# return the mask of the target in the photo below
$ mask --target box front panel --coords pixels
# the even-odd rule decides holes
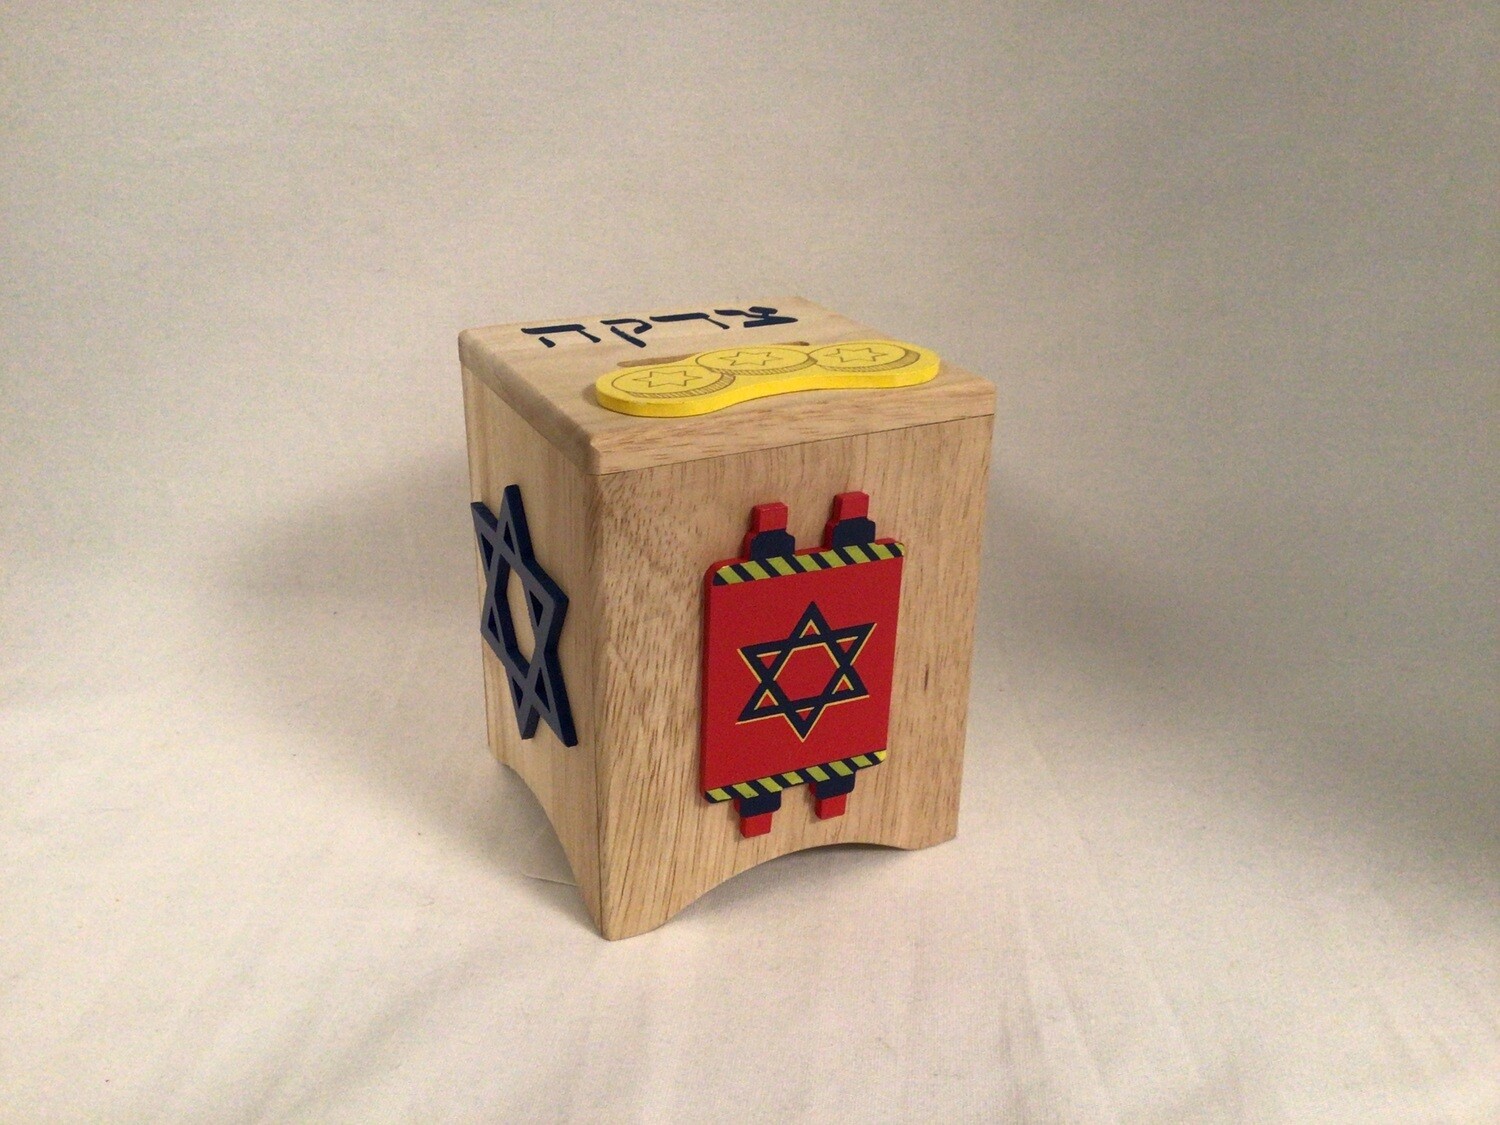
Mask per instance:
[[[956,832],[982,514],[992,419],[983,417],[663,466],[599,478],[598,604],[602,613],[598,753],[605,933],[616,938],[651,929],[724,879],[777,855],[822,844],[865,841],[913,849],[941,842]],[[754,506],[779,501],[791,510],[787,529],[799,543],[820,543],[832,496],[855,490],[865,492],[881,533],[905,545],[898,635],[891,672],[888,759],[862,772],[845,815],[819,820],[807,785],[789,794],[768,834],[744,838],[733,806],[704,798],[700,761],[705,568],[734,556],[746,533],[746,515]]]

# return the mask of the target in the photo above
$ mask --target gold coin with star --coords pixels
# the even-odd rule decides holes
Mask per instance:
[[[691,364],[672,364],[638,368],[615,377],[610,384],[618,390],[632,395],[657,399],[694,397],[719,391],[733,384],[733,376],[710,370]]]
[[[812,366],[814,361],[805,350],[796,347],[768,345],[721,349],[696,356],[696,363],[713,371],[736,375],[759,375],[782,374]]]
[[[868,373],[894,370],[911,365],[919,359],[919,351],[891,341],[855,341],[816,348],[809,353],[818,366],[827,370],[843,373]]]

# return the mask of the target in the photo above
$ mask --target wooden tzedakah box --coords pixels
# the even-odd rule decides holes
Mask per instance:
[[[589,911],[608,939],[649,931],[731,875],[789,851],[846,841],[923,848],[956,834],[980,543],[994,398],[990,383],[932,354],[796,297],[720,306],[473,329],[460,336],[473,506],[481,576],[480,619],[489,738],[496,755],[528,783],[554,826]]]

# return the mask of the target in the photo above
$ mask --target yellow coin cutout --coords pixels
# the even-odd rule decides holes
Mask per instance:
[[[597,377],[594,394],[602,407],[622,413],[650,417],[682,417],[705,414],[753,399],[799,391],[898,388],[927,382],[938,374],[941,360],[932,351],[896,341],[877,339],[811,347],[804,345],[769,345],[719,349],[661,363],[608,372]]]
[[[833,371],[857,373],[867,373],[894,370],[915,363],[920,357],[918,351],[890,341],[857,341],[818,348],[809,353],[819,367]]]
[[[696,357],[696,363],[711,370],[736,375],[761,375],[782,374],[811,366],[814,362],[805,349],[785,346],[765,346],[724,349],[704,353]]]
[[[611,386],[628,395],[646,399],[667,399],[693,397],[713,393],[728,387],[735,379],[731,376],[685,363],[646,367],[616,376],[611,382]]]

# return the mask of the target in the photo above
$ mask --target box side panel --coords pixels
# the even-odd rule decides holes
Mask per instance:
[[[600,773],[605,936],[622,937],[652,929],[718,883],[767,859],[804,848],[839,842],[870,842],[915,849],[947,840],[956,832],[981,531],[992,419],[988,416],[659,467],[600,478],[600,603],[603,609]],[[906,550],[892,696],[888,760],[861,772],[844,816],[819,821],[805,786],[787,790],[770,834],[743,839],[731,805],[706,803],[699,781],[699,730],[704,568],[738,552],[752,505],[785,501],[799,548],[819,543],[834,495],[851,489],[867,492],[879,535],[899,538]]]
[[[475,614],[476,640],[482,653],[489,743],[499,760],[516,771],[531,789],[554,827],[591,916],[600,920],[596,762],[596,592],[590,561],[593,540],[591,525],[596,507],[596,480],[581,472],[466,368],[463,375],[472,498],[499,514],[505,487],[519,485],[536,559],[570,599],[557,650],[579,743],[566,747],[544,720],[530,739],[521,739],[505,667],[478,634],[478,609]],[[527,649],[533,643],[517,589],[519,582],[512,578],[511,609]],[[484,596],[484,576],[480,567],[480,599]]]

